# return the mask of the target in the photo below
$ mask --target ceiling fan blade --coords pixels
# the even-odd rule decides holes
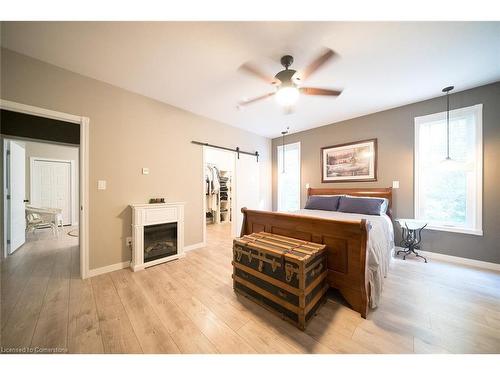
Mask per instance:
[[[256,97],[246,100],[240,101],[238,104],[239,107],[248,105],[267,98],[271,96],[275,95],[275,92],[270,92],[272,93],[269,93]]]
[[[240,66],[239,70],[243,71],[256,77],[264,81],[269,84],[274,84],[278,81],[272,76],[268,75],[264,73],[259,69],[253,65],[249,63],[246,63],[241,66]]]
[[[342,92],[342,91],[326,89],[318,88],[304,87],[302,87],[299,89],[302,94],[309,95],[314,95],[333,96],[339,96]]]
[[[301,80],[305,80],[311,75],[315,72],[328,61],[333,58],[336,54],[333,50],[327,48],[324,52],[308,65],[302,72],[301,76]]]

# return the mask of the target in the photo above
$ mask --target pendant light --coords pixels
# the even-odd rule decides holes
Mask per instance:
[[[446,137],[447,141],[446,142],[447,146],[446,150],[447,150],[445,161],[451,161],[450,152],[450,134],[449,113],[450,112],[449,105],[449,92],[453,90],[455,86],[450,86],[443,88],[442,91],[446,93],[447,102],[446,121],[446,130],[447,134]]]
[[[283,151],[282,160],[282,173],[285,173],[285,135],[288,134],[289,130],[289,125],[284,132],[283,130],[281,133],[282,135],[282,153]]]
[[[465,162],[461,160],[452,159],[450,155],[450,113],[449,94],[454,88],[454,86],[449,86],[442,89],[442,92],[446,93],[447,104],[446,117],[446,156],[440,164],[443,169],[447,171],[458,171],[471,170],[472,166],[471,162]]]

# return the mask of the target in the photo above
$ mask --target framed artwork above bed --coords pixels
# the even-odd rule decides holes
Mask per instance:
[[[336,145],[321,148],[322,183],[337,182],[358,182],[363,181],[365,182],[377,180],[377,139],[370,139],[360,141]]]

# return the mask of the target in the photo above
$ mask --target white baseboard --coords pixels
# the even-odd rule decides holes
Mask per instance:
[[[124,261],[126,262],[122,262],[102,267],[90,270],[89,269],[88,277],[92,277],[103,274],[126,268],[130,266],[130,261]],[[205,242],[201,242],[192,245],[186,246],[184,248],[184,252],[187,252],[196,249],[201,248],[206,246]]]
[[[201,248],[206,246],[206,243],[204,242],[199,242],[201,243],[192,244],[194,245],[185,246],[183,250],[186,252],[196,249]]]
[[[126,268],[130,266],[130,261],[124,261],[126,262],[122,262],[102,267],[90,270],[89,269],[88,277],[92,277],[107,273]]]
[[[453,263],[461,264],[474,267],[496,271],[500,271],[500,264],[482,261],[466,258],[453,256],[440,253],[425,251],[421,250],[417,250],[418,253],[430,259],[440,260]],[[396,247],[396,251],[403,248]]]

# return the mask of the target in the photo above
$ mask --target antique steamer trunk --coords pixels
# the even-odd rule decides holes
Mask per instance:
[[[313,243],[264,232],[260,232],[234,239],[233,246],[233,286],[235,291],[253,300],[303,329],[313,316],[324,300],[324,296],[328,288],[326,281],[327,270],[325,245]]]

